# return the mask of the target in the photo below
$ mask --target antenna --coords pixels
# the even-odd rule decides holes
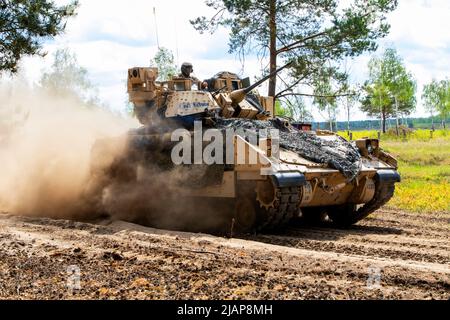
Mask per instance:
[[[177,23],[177,17],[174,17],[175,34],[175,38],[176,52],[176,62],[178,68],[179,66],[179,51],[178,40]]]
[[[160,49],[159,41],[158,30],[156,15],[156,9],[157,8],[153,7],[154,20],[155,24],[156,36],[158,49]]]

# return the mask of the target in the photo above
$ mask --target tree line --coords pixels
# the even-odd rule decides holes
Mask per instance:
[[[380,126],[380,120],[352,120],[348,123],[347,121],[336,121],[334,125],[337,131],[351,131],[374,130],[379,130]],[[412,118],[410,117],[400,119],[400,127],[403,129],[407,128],[410,129],[433,129],[433,122],[436,123],[440,118],[436,117],[416,117]],[[328,122],[320,121],[318,122],[312,122],[313,129],[326,129],[327,131],[329,125]],[[396,125],[395,123],[395,119],[387,119],[386,122],[387,131],[394,130]]]

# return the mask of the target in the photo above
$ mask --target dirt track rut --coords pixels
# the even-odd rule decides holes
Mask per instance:
[[[61,220],[0,215],[0,298],[81,298],[196,299],[246,298],[259,299],[450,299],[450,214],[422,215],[383,209],[349,230],[307,226],[297,223],[281,234],[252,235],[230,239],[208,235],[158,230],[118,221],[93,224]],[[75,266],[80,272],[80,288],[73,290],[68,286],[68,266]]]

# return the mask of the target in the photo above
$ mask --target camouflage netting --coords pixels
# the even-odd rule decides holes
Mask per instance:
[[[250,131],[275,129],[279,129],[280,147],[295,152],[306,159],[314,162],[326,164],[338,170],[346,176],[349,180],[353,180],[359,172],[361,167],[361,157],[357,149],[351,143],[340,137],[336,136],[329,140],[321,138],[314,134],[292,129],[285,126],[283,120],[277,119],[266,121],[243,119],[217,119],[216,128],[223,129],[232,128],[235,130],[242,129]]]

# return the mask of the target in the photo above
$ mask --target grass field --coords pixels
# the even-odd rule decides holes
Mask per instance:
[[[381,137],[381,144],[382,148],[391,153],[399,160],[399,170],[402,177],[402,182],[397,185],[396,192],[394,197],[388,205],[411,211],[424,212],[450,212],[450,130],[436,130],[431,138],[429,130],[417,130],[406,135],[406,138],[388,134]],[[377,137],[377,131],[362,131],[358,132],[353,132],[353,139],[365,137]],[[341,132],[342,136],[347,137],[346,132]]]

